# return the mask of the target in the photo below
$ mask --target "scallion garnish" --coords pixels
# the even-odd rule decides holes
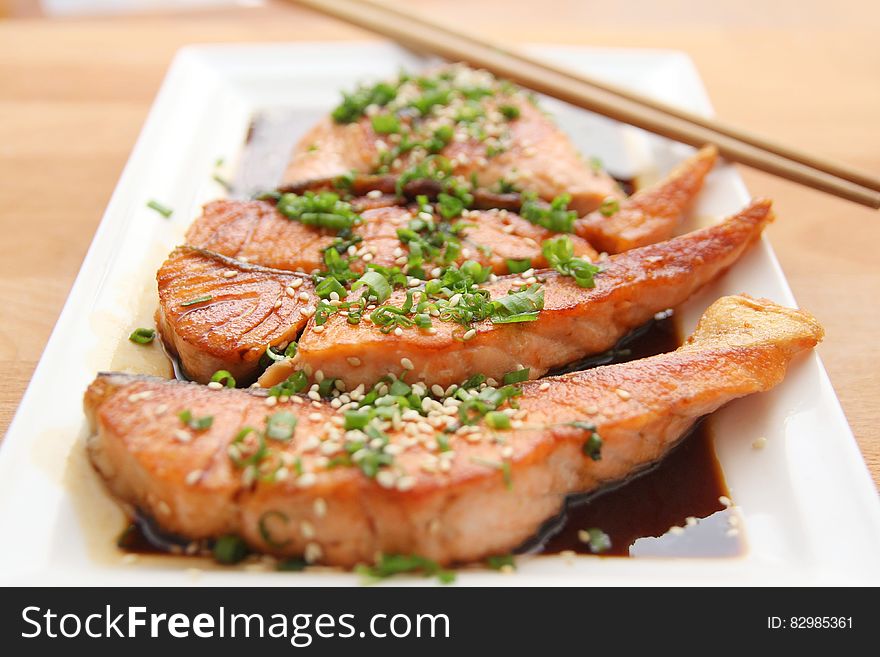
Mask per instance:
[[[520,110],[518,107],[511,105],[503,105],[499,107],[499,110],[504,117],[509,120],[514,120],[520,117]]]
[[[211,382],[216,383],[220,383],[228,388],[235,388],[236,384],[236,380],[231,374],[231,373],[225,370],[218,370],[211,376]]]
[[[496,430],[505,430],[510,428],[511,424],[510,418],[507,414],[500,411],[491,411],[486,413],[484,420],[489,427]]]
[[[542,201],[538,200],[537,195],[532,192],[523,192],[522,197],[523,201],[521,207],[520,214],[530,222],[548,229],[554,232],[567,233],[573,232],[574,223],[577,218],[577,212],[567,209],[571,197],[567,194],[557,196],[549,205]]]
[[[165,218],[170,218],[173,213],[172,209],[155,200],[149,200],[146,205],[149,208],[155,211],[159,214]]]
[[[575,257],[573,244],[569,236],[562,236],[546,240],[542,244],[542,252],[551,267],[562,274],[574,278],[578,286],[586,288],[595,287],[594,275],[601,272],[601,268],[582,258]]]
[[[266,418],[266,437],[273,440],[282,441],[289,441],[293,436],[299,419],[292,413],[284,411],[279,411]]]
[[[356,281],[351,285],[351,289],[354,290],[366,286],[375,297],[378,303],[382,303],[390,297],[392,290],[391,286],[388,281],[382,274],[372,269],[367,271]]]
[[[287,515],[280,511],[274,510],[270,510],[262,514],[258,520],[258,528],[262,539],[269,547],[277,549],[285,546],[290,543],[290,539],[280,542],[273,539],[269,527],[269,520],[275,517],[285,525],[289,524],[289,519]]]
[[[181,421],[195,431],[201,431],[206,430],[212,426],[213,420],[213,416],[195,417],[189,409],[186,409],[177,414]]]
[[[606,197],[603,201],[599,208],[599,212],[606,217],[610,217],[619,211],[620,207],[618,199],[611,197]]]
[[[181,307],[187,307],[193,305],[213,300],[213,295],[206,295],[204,296],[198,297],[180,304]]]
[[[511,274],[516,274],[524,272],[532,267],[532,263],[530,258],[523,259],[506,259],[506,263],[508,270]]]
[[[427,577],[436,576],[442,584],[452,583],[456,577],[454,571],[444,570],[434,561],[419,555],[381,554],[376,563],[372,566],[361,565],[356,568],[356,572],[369,579],[382,579],[404,573],[421,573]]]
[[[374,131],[379,134],[388,134],[400,132],[400,123],[398,119],[394,114],[388,113],[377,114],[372,117],[371,122]]]
[[[514,557],[511,553],[504,555],[494,555],[486,558],[486,565],[495,570],[500,570],[508,568],[513,569],[516,567]]]
[[[503,384],[511,384],[520,383],[528,380],[529,378],[530,368],[526,367],[503,374]]]
[[[129,336],[129,340],[138,344],[145,345],[153,342],[157,334],[155,329],[149,328],[136,328]]]
[[[581,538],[588,538],[587,543],[591,552],[595,554],[603,553],[611,549],[612,545],[610,536],[598,528],[590,528],[586,530],[585,529],[586,535]]]
[[[312,225],[338,231],[348,229],[361,222],[361,218],[353,209],[350,203],[341,200],[338,194],[331,192],[314,192],[308,191],[301,195],[290,193],[282,194],[277,203],[277,210],[284,216],[307,225]]]
[[[241,562],[248,554],[249,550],[245,542],[239,537],[235,535],[229,534],[220,537],[215,541],[212,552],[216,561],[220,563],[229,565]]]

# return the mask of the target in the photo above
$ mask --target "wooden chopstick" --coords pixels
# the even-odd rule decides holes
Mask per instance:
[[[666,112],[663,105],[654,101],[644,104],[640,96],[627,91],[624,96],[605,83],[595,84],[570,71],[545,65],[522,54],[512,55],[506,49],[463,35],[448,28],[439,28],[425,18],[414,18],[406,12],[363,0],[294,0],[299,4],[384,35],[415,49],[432,53],[453,61],[462,61],[487,70],[534,90],[611,118],[696,147],[713,142],[726,158],[872,208],[880,208],[880,182],[858,172],[858,177],[872,184],[867,186],[832,173],[824,160],[806,155],[808,160],[823,165],[815,167],[787,157],[786,152],[802,157],[792,149],[778,147],[783,153],[767,151],[759,142],[743,141],[734,135],[747,136],[744,132],[725,133],[715,129],[715,122],[699,117],[700,122],[692,122],[687,113],[676,110],[677,115]],[[831,163],[831,169],[841,166]]]
[[[520,62],[540,66],[592,87],[714,131],[769,152],[817,169],[876,191],[880,191],[880,178],[845,164],[817,156],[771,140],[755,133],[719,120],[702,116],[629,90],[625,88],[522,53],[465,32],[460,32],[440,22],[434,22],[417,13],[412,13],[378,0],[350,0],[351,2],[369,5],[433,28],[448,35],[465,39],[484,48],[494,49]]]

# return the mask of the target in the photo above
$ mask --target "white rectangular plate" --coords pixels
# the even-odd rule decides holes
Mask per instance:
[[[83,441],[86,432],[81,395],[98,370],[125,367],[138,372],[146,367],[126,338],[132,327],[150,320],[155,271],[204,202],[223,193],[211,177],[218,157],[234,163],[254,113],[275,108],[295,109],[304,129],[336,103],[340,89],[352,87],[357,81],[394,74],[401,66],[420,67],[424,61],[391,45],[331,44],[192,46],[178,53],[109,205],[68,300],[0,452],[0,524],[5,530],[0,567],[1,584],[116,584],[332,585],[357,583],[356,576],[325,568],[298,574],[212,567],[208,562],[161,557],[129,563],[113,546],[124,519],[86,462]],[[741,557],[716,559],[522,558],[516,575],[507,576],[479,569],[460,573],[459,585],[791,584],[880,584],[880,503],[818,355],[811,354],[794,362],[784,383],[772,392],[732,403],[712,418],[716,448],[748,546]],[[682,53],[659,51],[536,48],[540,55],[701,113],[712,111],[694,67]],[[598,156],[616,174],[662,174],[691,149],[549,100],[548,106],[585,154]],[[690,331],[703,310],[722,294],[745,292],[789,305],[796,304],[766,239],[727,275],[691,300],[679,313],[685,331]],[[704,221],[737,211],[749,196],[733,168],[722,165],[711,174],[694,213]],[[176,209],[172,220],[165,220],[144,206],[153,197]],[[764,450],[751,447],[757,437],[767,438]],[[420,583],[426,580],[405,577],[395,583]]]

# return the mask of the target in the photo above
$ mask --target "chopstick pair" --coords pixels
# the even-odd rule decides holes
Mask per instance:
[[[299,4],[388,37],[416,50],[432,53],[453,61],[461,61],[489,71],[533,90],[662,136],[697,147],[710,143],[715,144],[722,155],[729,159],[801,184],[875,209],[880,208],[880,179],[846,165],[815,156],[775,142],[745,130],[687,112],[608,83],[556,66],[439,24],[401,9],[371,0],[293,0]]]

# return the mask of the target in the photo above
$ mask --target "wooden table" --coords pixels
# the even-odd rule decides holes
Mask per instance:
[[[0,252],[0,428],[5,431],[55,321],[173,53],[182,45],[193,42],[364,39],[370,35],[279,2],[261,8],[218,10],[185,15],[64,20],[29,19],[0,22],[0,227],[4,236]],[[720,117],[876,172],[880,169],[880,46],[875,27],[880,24],[880,7],[870,2],[837,2],[831,11],[790,0],[771,3],[742,1],[728,8],[691,0],[664,2],[662,11],[649,2],[585,3],[574,0],[546,0],[536,12],[533,3],[508,0],[470,0],[457,6],[444,0],[418,2],[425,12],[459,13],[471,28],[498,39],[607,46],[676,48],[688,52],[698,66]],[[774,197],[780,219],[769,234],[801,305],[817,314],[829,334],[820,351],[876,483],[880,484],[880,317],[879,214],[750,170],[743,171],[752,193]]]

